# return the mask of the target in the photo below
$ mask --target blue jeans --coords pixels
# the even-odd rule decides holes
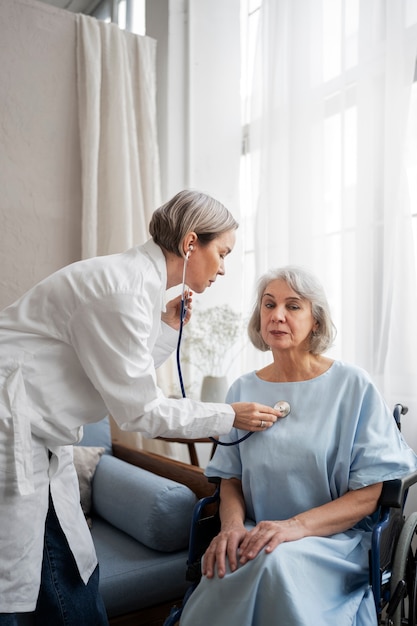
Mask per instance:
[[[76,563],[60,525],[50,497],[49,508],[45,528],[44,550],[42,567],[41,584],[35,613],[20,613],[0,614],[0,626],[108,626],[108,621],[104,604],[98,590],[99,578],[98,566],[90,578],[86,586],[81,578]]]

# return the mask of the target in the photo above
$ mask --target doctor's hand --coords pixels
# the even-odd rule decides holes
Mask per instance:
[[[180,326],[181,302],[181,294],[166,304],[166,310],[161,316],[161,320],[176,330],[179,330]],[[193,292],[189,291],[185,293],[185,302],[187,310],[184,320],[184,326],[188,323],[191,318],[192,310],[192,300]]]
[[[282,417],[280,411],[271,407],[257,403],[241,402],[231,403],[231,406],[235,412],[235,419],[233,425],[235,428],[249,431],[262,431],[268,429],[276,422],[279,417]]]

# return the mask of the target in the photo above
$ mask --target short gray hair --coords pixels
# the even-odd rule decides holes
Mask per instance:
[[[237,229],[238,224],[226,207],[221,203],[205,193],[191,190],[183,190],[175,195],[172,199],[157,209],[153,213],[149,227],[150,233],[155,243],[178,256],[183,256],[182,246],[184,237],[190,232],[195,232],[201,244],[205,245],[225,232]]]
[[[268,351],[269,347],[262,338],[260,327],[260,314],[262,297],[267,286],[270,282],[279,279],[284,281],[302,298],[310,302],[313,316],[318,325],[317,330],[311,333],[309,351],[313,354],[321,354],[331,347],[336,335],[336,329],[332,320],[329,305],[323,287],[313,275],[302,267],[294,266],[286,266],[284,267],[270,270],[261,277],[258,282],[256,299],[248,325],[249,338],[255,347],[262,351]]]

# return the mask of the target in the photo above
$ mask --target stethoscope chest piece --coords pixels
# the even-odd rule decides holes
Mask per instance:
[[[289,414],[291,410],[290,404],[286,401],[279,401],[274,405],[274,409],[276,409],[281,412],[281,417],[283,418],[289,415]]]

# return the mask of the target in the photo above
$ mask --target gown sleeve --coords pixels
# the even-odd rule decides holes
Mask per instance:
[[[369,383],[363,397],[359,410],[358,420],[351,455],[349,489],[356,489],[379,482],[394,479],[417,470],[417,458],[414,452],[407,444],[398,428],[391,412],[385,403],[382,397],[373,384]]]

